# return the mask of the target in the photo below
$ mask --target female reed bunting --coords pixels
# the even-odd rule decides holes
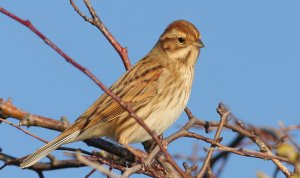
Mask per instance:
[[[183,20],[179,20],[171,23],[160,37],[158,41],[151,51],[109,88],[125,102],[130,105],[139,117],[143,119],[146,124],[158,134],[162,134],[166,129],[172,125],[183,111],[189,99],[194,75],[194,67],[198,57],[200,50],[204,46],[197,28],[190,22]],[[108,137],[124,145],[136,142],[142,142],[151,139],[151,136],[132,118],[129,115],[118,103],[105,93],[104,93],[69,127],[53,140],[30,155],[20,165],[21,168],[29,167],[63,144],[79,141],[95,137]]]

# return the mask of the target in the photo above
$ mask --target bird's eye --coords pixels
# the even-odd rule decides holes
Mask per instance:
[[[184,44],[185,40],[183,37],[178,37],[177,39],[180,44]]]

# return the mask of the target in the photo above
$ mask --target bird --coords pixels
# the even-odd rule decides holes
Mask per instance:
[[[186,106],[190,96],[194,75],[194,69],[200,52],[200,48],[204,47],[199,31],[192,23],[185,20],[176,20],[169,24],[148,54],[139,61],[115,82],[110,88],[110,90],[127,103],[144,122],[151,129],[157,134],[160,135],[176,121]],[[137,143],[146,141],[152,138],[144,128],[137,123],[135,119],[131,117],[127,111],[121,107],[119,103],[112,99],[108,94],[104,93],[82,114],[78,117],[74,123],[67,128],[53,140],[43,146],[27,157],[21,162],[20,167],[25,168],[31,166],[50,153],[62,145],[69,143],[97,137],[105,137],[116,141],[122,145],[127,145],[131,143]]]

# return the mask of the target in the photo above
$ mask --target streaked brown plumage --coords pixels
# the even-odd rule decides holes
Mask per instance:
[[[146,124],[158,134],[163,133],[177,119],[184,109],[189,99],[194,73],[194,68],[200,49],[203,45],[200,39],[200,34],[194,25],[181,19],[170,24],[163,33],[154,47],[147,55],[128,71],[114,84],[109,88],[116,94],[133,108],[138,116],[143,119]],[[28,157],[21,163],[20,167],[24,168],[32,165],[61,145],[94,137],[107,137],[115,140],[124,145],[136,142],[143,142],[152,138],[133,118],[129,118],[127,112],[113,99],[104,93],[75,121],[75,123],[68,128],[52,141],[39,149]]]

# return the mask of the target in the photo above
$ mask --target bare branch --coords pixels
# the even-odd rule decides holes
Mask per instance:
[[[265,152],[270,155],[273,155],[269,148],[268,147],[263,141],[262,139],[261,139],[252,132],[250,131],[246,128],[243,125],[240,120],[235,119],[236,121],[236,125],[228,124],[228,123],[223,126],[230,129],[231,129],[236,132],[245,136],[249,138],[259,147],[262,152]],[[290,177],[291,175],[291,173],[289,171],[280,161],[276,159],[272,159],[272,160],[277,167],[281,170],[286,177]],[[206,121],[198,120],[195,123],[195,125],[201,126],[205,128],[207,126],[207,122]],[[218,122],[209,122],[209,124],[208,124],[210,127],[215,126],[213,127],[217,127],[221,124]]]
[[[85,165],[76,160],[56,160],[55,163],[37,163],[26,169],[32,170],[37,172],[55,170],[59,169],[72,168],[81,167],[85,166]],[[16,158],[0,152],[0,160],[2,160],[6,163],[0,169],[3,168],[8,165],[12,165],[17,166],[19,167],[20,161],[21,163],[20,159]]]
[[[96,27],[97,27],[110,43],[112,45],[119,55],[123,62],[125,69],[128,70],[131,68],[131,64],[129,59],[128,57],[128,53],[127,48],[122,47],[118,41],[117,41],[106,27],[102,22],[98,16],[94,9],[88,0],[86,0],[84,1],[92,17],[92,18],[87,17],[84,13],[82,13],[73,1],[74,0],[70,0],[70,3],[74,9],[82,18],[90,23]]]
[[[108,176],[115,178],[119,178],[119,176],[108,170],[102,166],[91,161],[90,161],[83,156],[78,152],[77,152],[75,156],[76,156],[77,160],[78,160],[82,163],[95,169],[96,169],[101,172]]]
[[[4,119],[0,118],[0,121],[4,122],[16,128],[17,128],[17,129],[22,131],[28,135],[29,135],[45,143],[47,143],[49,142],[31,133],[24,129],[23,129],[17,125],[15,125],[15,124],[8,121]]]
[[[273,156],[273,154],[266,144],[263,141],[260,137],[254,134],[240,123],[241,121],[236,120],[236,122],[243,130],[247,132],[247,137],[249,137],[260,149],[260,151],[265,153],[271,156]],[[281,171],[286,177],[291,177],[291,174],[287,167],[284,166],[279,160],[274,158],[275,159],[271,159],[273,162]]]
[[[215,135],[214,138],[215,141],[220,142],[219,135],[220,137],[221,130],[222,130],[224,125],[227,123],[230,112],[226,109],[224,105],[220,103],[217,109],[218,112],[220,116],[220,123]],[[199,173],[198,173],[196,177],[199,178],[205,177],[204,176],[207,170],[210,165],[210,160],[213,153],[214,149],[216,146],[217,145],[212,144],[207,154],[203,164],[201,168]]]
[[[37,126],[53,130],[62,131],[68,126],[65,122],[58,121],[53,119],[37,115],[26,112],[19,108],[18,108],[12,104],[12,100],[10,99],[7,101],[3,101],[5,100],[0,98],[0,114],[5,116],[8,117],[12,117],[16,119],[20,120],[20,121],[19,125],[24,126]]]

